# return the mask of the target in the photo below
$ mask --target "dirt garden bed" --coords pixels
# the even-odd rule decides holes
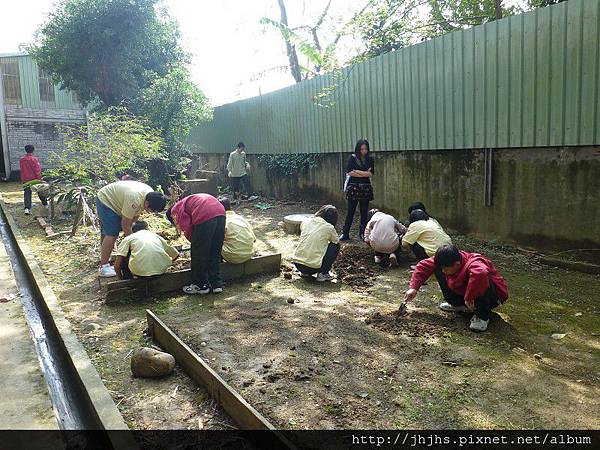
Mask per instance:
[[[367,246],[355,241],[343,245],[336,283],[319,283],[290,276],[290,260],[297,237],[285,234],[280,224],[286,214],[314,212],[319,204],[259,200],[277,207],[262,209],[246,202],[234,208],[254,225],[258,252],[282,252],[285,268],[280,276],[263,276],[228,284],[223,294],[192,298],[178,293],[110,307],[102,302],[96,278],[97,236],[82,228],[73,239],[46,240],[33,218],[20,214],[20,193],[15,185],[1,185],[10,206],[77,333],[130,426],[138,428],[198,428],[198,418],[207,428],[231,426],[200,390],[179,372],[165,380],[153,381],[131,379],[128,352],[144,343],[145,308],[152,309],[257,409],[279,428],[598,428],[600,373],[599,277],[545,266],[528,253],[509,246],[453,236],[458,245],[489,255],[507,278],[511,298],[493,317],[488,333],[474,334],[468,330],[469,315],[448,315],[437,308],[441,294],[433,277],[402,318],[395,312],[410,278],[409,261],[396,268],[382,269],[375,265]],[[363,272],[369,275],[364,282],[355,276]],[[566,334],[562,339],[552,339],[554,333]]]

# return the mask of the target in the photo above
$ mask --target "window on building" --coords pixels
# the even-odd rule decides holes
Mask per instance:
[[[44,70],[39,69],[38,74],[40,99],[42,104],[46,105],[50,104],[54,104],[55,100],[55,94],[54,85],[51,78],[50,74]]]
[[[7,104],[21,105],[22,101],[18,60],[8,58],[0,61],[0,68],[2,72],[4,102]]]

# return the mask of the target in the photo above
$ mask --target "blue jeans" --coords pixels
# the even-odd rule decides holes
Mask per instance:
[[[120,216],[110,208],[104,204],[98,199],[96,199],[96,203],[97,211],[101,226],[101,236],[118,236],[121,230],[121,222],[122,220]]]

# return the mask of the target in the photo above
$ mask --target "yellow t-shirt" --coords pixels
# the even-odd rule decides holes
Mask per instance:
[[[154,191],[151,187],[143,183],[130,180],[125,181],[120,181],[112,183],[102,188],[98,192],[98,198],[102,203],[110,208],[120,216],[128,219],[132,219],[140,214],[144,207],[145,198],[148,193]]]
[[[129,261],[129,269],[134,275],[141,276],[151,276],[165,273],[167,269],[172,263],[172,258],[178,255],[178,251],[169,245],[163,238],[148,230],[141,230],[124,238],[117,249],[116,255],[127,257],[131,250]]]
[[[300,240],[293,256],[293,262],[299,263],[310,268],[316,269],[320,268],[329,243],[339,243],[339,238],[333,225],[330,224],[320,217],[313,217],[302,222],[300,226],[301,230]]]
[[[222,249],[222,257],[228,262],[235,264],[240,264],[251,259],[254,253],[254,244],[256,238],[250,225],[243,217],[232,211],[226,211],[226,221],[224,242]]]
[[[437,221],[430,219],[428,220],[421,220],[411,223],[402,239],[403,243],[412,244],[410,245],[417,243],[422,246],[429,256],[434,256],[438,248],[444,245],[452,243],[451,239],[442,228]]]

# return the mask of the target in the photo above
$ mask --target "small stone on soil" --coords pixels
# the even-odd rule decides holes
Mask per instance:
[[[441,363],[443,364],[441,365],[445,365],[451,367],[457,367],[458,365],[459,364],[453,361],[445,361]]]

